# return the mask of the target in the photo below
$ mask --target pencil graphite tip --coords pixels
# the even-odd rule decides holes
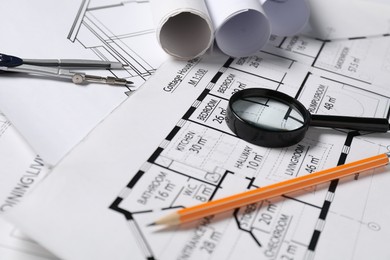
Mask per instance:
[[[154,226],[158,224],[155,222],[148,224],[147,227]]]

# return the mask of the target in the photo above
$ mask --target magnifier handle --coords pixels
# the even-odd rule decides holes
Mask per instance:
[[[310,125],[315,126],[333,128],[340,128],[347,129],[364,131],[383,132],[387,132],[389,129],[389,123],[388,119],[384,118],[379,118],[357,117],[340,116],[320,115],[311,115],[311,121]]]

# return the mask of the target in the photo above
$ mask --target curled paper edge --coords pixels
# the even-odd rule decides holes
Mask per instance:
[[[264,10],[270,22],[271,26],[271,30],[273,35],[282,36],[292,36],[302,32],[305,27],[308,23],[310,16],[310,7],[306,0],[260,0]]]
[[[259,1],[255,0],[236,1],[234,0],[207,0],[205,1],[215,28],[215,40],[220,50],[226,54],[233,57],[242,57],[251,55],[261,50],[268,42],[271,34],[271,30],[269,21]]]
[[[170,55],[176,58],[183,60],[193,59],[202,55],[212,46],[214,39],[214,28],[206,7],[203,1],[195,0],[189,1],[175,0],[167,1],[155,0],[151,2],[156,24],[156,36],[159,43],[163,50]],[[183,6],[184,1],[187,6]],[[160,8],[163,4],[164,8]]]
[[[261,50],[268,42],[271,35],[271,28],[267,18],[264,14],[253,9],[247,9],[239,12],[228,18],[225,22],[215,33],[216,42],[221,51],[230,56],[235,57],[242,57],[249,56]],[[253,22],[247,23],[245,27],[238,26],[242,19],[257,20],[257,22]],[[241,40],[237,41],[238,37]],[[244,48],[243,45],[247,45]]]

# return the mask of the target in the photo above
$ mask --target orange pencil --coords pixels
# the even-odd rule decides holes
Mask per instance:
[[[342,178],[354,174],[386,165],[389,163],[390,152],[382,154],[360,160],[331,168],[295,178],[273,184],[223,198],[179,210],[160,219],[149,225],[175,225],[196,220],[206,216],[212,215],[253,203],[285,194],[333,180]]]

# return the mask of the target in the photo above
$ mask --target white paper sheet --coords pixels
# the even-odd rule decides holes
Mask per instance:
[[[151,5],[156,25],[156,30],[157,38],[162,48],[169,54],[180,59],[191,59],[202,55],[209,49],[213,42],[214,38],[214,31],[212,23],[209,16],[207,8],[203,0],[169,0],[165,1],[157,0],[152,0]]]
[[[4,11],[0,17],[0,29],[3,35],[0,45],[0,52],[24,58],[56,58],[95,59],[119,61],[124,64],[124,70],[102,71],[88,71],[89,74],[124,77],[135,82],[134,87],[140,86],[168,56],[158,47],[153,28],[153,22],[149,2],[126,1],[126,3],[100,0],[98,5],[92,1],[55,1],[45,0],[33,1],[23,0],[21,1],[3,1],[1,9]],[[115,108],[127,98],[128,87],[116,87],[100,84],[76,85],[69,81],[0,73],[0,108],[40,156],[50,165],[54,165],[79,142],[104,118]]]
[[[307,35],[325,40],[347,39],[348,38],[372,36],[378,36],[383,34],[390,33],[390,6],[387,0],[386,3],[378,1],[344,0],[329,0],[325,1],[317,0],[309,0],[309,4],[311,12],[309,27],[303,32]]]
[[[138,86],[144,82],[166,57],[156,41],[149,3],[145,1],[129,1],[123,4],[116,4],[111,1],[68,1],[57,4],[52,1],[10,1],[2,3],[2,9],[7,10],[0,18],[0,28],[5,36],[0,43],[1,52],[28,58],[78,58],[119,60],[126,64],[126,71],[115,71],[117,76],[130,78]],[[81,88],[67,82],[25,77],[13,77],[0,74],[0,107],[37,152],[50,164],[54,165],[98,123],[114,108],[126,98],[126,89],[115,89],[93,84]],[[333,0],[325,1],[310,0],[310,6],[314,15],[311,19],[312,30],[306,33],[319,38],[328,39],[368,36],[389,33],[389,5],[379,4],[380,1],[343,1]],[[20,14],[22,18],[14,20],[14,13]],[[76,14],[80,8],[82,16],[77,19]],[[71,30],[73,23],[80,30]],[[327,19],[330,15],[334,19]]]
[[[270,21],[272,34],[279,36],[290,36],[295,35],[301,32],[307,24],[310,16],[310,11],[308,3],[308,0],[260,0],[261,3],[267,16]]]
[[[200,222],[198,228],[169,233],[152,233],[143,227],[171,209],[160,208],[160,204],[153,202],[150,207],[138,208],[132,197],[138,198],[160,165],[189,178],[188,186],[179,175],[170,174],[173,183],[164,182],[166,188],[177,194],[177,187],[189,188],[190,193],[202,174],[208,178],[200,199],[209,198],[209,188],[216,191],[216,197],[243,190],[281,177],[272,174],[265,178],[250,171],[238,177],[226,173],[220,189],[210,183],[220,170],[212,168],[219,162],[211,162],[216,158],[225,158],[227,146],[213,151],[202,158],[193,156],[177,158],[175,148],[183,149],[180,140],[206,145],[211,140],[204,130],[209,128],[218,129],[212,122],[217,124],[221,112],[215,111],[206,121],[207,126],[197,127],[199,120],[195,114],[186,122],[172,120],[175,116],[180,119],[189,106],[186,98],[197,95],[193,88],[206,85],[215,71],[214,66],[221,67],[222,76],[216,82],[212,94],[219,96],[253,84],[271,88],[284,86],[292,91],[303,82],[306,69],[286,73],[282,70],[300,63],[313,67],[300,98],[311,109],[319,113],[340,113],[357,116],[388,116],[389,85],[388,61],[389,39],[382,35],[388,29],[386,5],[379,9],[370,6],[367,10],[379,10],[371,13],[373,19],[355,20],[358,28],[361,24],[366,37],[372,33],[378,37],[358,40],[326,42],[299,36],[285,38],[273,37],[261,54],[237,60],[233,64],[222,66],[220,61],[207,65],[208,75],[202,79],[204,64],[193,67],[185,63],[162,71],[168,77],[173,76],[171,69],[178,73],[166,83],[166,90],[185,89],[182,100],[159,100],[153,89],[165,84],[154,81],[152,91],[141,95],[141,100],[127,111],[117,112],[118,116],[93,137],[84,144],[54,172],[59,174],[49,179],[43,187],[11,218],[21,225],[17,227],[5,222],[0,222],[1,236],[0,259],[45,259],[53,257],[15,229],[22,227],[46,246],[50,246],[58,255],[84,259],[94,254],[95,259],[117,259],[131,249],[131,259],[151,257],[172,259],[172,252],[190,252],[194,258],[238,258],[256,251],[256,258],[266,251],[252,245],[260,243],[266,246],[271,233],[253,223],[263,222],[257,216],[251,224],[246,221],[253,211],[259,216],[271,210],[274,222],[290,216],[300,220],[289,225],[282,246],[272,253],[284,257],[324,259],[386,259],[390,257],[385,243],[389,240],[388,209],[382,207],[381,200],[388,197],[387,174],[377,174],[335,186],[337,190],[322,196],[321,190],[316,190],[317,196],[302,196],[296,203],[287,199],[277,203],[269,202],[248,207],[240,210],[244,217],[234,214],[223,215],[223,221]],[[321,155],[321,167],[333,166],[336,162],[335,158],[351,160],[386,151],[388,137],[381,135],[346,136],[343,132],[314,132],[309,136],[321,140],[313,155]],[[126,4],[111,5],[112,1],[101,0],[90,2],[84,25],[100,24],[102,16],[113,22],[111,10],[122,11],[120,17],[129,11]],[[0,160],[8,160],[2,173],[17,174],[18,169],[25,171],[21,164],[12,162],[19,156],[28,159],[24,164],[28,167],[37,155],[31,151],[31,157],[25,157],[13,142],[9,142],[12,153],[3,152]],[[252,152],[258,150],[240,146],[233,155],[232,165],[226,167],[239,171],[238,167],[252,166],[259,157]],[[128,116],[147,104],[159,105],[158,109],[148,109],[148,117],[159,121],[146,121],[143,116],[138,123]],[[15,174],[2,180],[0,191],[13,190]],[[170,146],[150,164],[145,163],[162,140],[161,147]],[[127,46],[119,44],[126,39],[123,31],[114,25],[115,42],[124,50]],[[318,106],[313,99],[326,86],[328,95]],[[169,140],[165,139],[175,123],[183,129]],[[76,37],[83,45],[93,40],[82,26],[83,37]],[[181,195],[185,202],[175,200],[176,206],[198,201]],[[197,247],[190,247],[199,231],[204,233]],[[191,107],[201,115],[204,107],[196,100]],[[29,126],[39,131],[46,129],[31,119]],[[69,243],[84,240],[86,245],[97,245],[90,248]],[[143,46],[153,41],[154,31],[150,32],[151,40],[139,39]],[[18,8],[20,14],[32,11],[33,7]],[[146,173],[142,178],[137,173],[141,164]],[[152,69],[143,71],[140,65],[140,77],[149,74]],[[202,138],[190,140],[192,130]],[[26,51],[24,43],[14,42],[22,50]],[[339,34],[338,28],[345,28],[342,23],[333,28]],[[21,111],[29,119],[31,110]],[[122,189],[131,180],[132,188]],[[113,239],[100,238],[102,232]],[[366,21],[377,26],[369,29]],[[266,161],[275,162],[275,154]],[[46,110],[41,110],[42,116],[47,118]],[[331,156],[324,160],[324,151]],[[325,220],[317,217],[321,214],[325,214]],[[221,144],[231,143],[225,138]],[[331,211],[324,210],[329,203]],[[80,235],[81,240],[75,239],[75,234]],[[0,138],[0,151],[4,140]],[[345,30],[346,35],[355,30]],[[96,255],[103,251],[108,255]],[[5,78],[1,75],[2,87]],[[213,150],[208,146],[203,151]],[[115,140],[104,140],[113,136]],[[209,95],[208,101],[215,102]],[[132,121],[129,125],[124,118]],[[217,145],[220,139],[214,139]],[[113,203],[119,199],[122,203]]]
[[[226,54],[235,57],[242,57],[250,55],[262,49],[268,41],[271,33],[269,22],[258,0],[246,0],[242,1],[228,0],[205,0],[215,28],[215,38],[217,46]]]
[[[390,90],[372,81],[362,81],[359,69],[354,72],[343,69],[358,59],[374,77],[380,74],[390,80],[390,75],[374,69],[385,62],[390,49],[390,37],[332,42],[328,42],[296,36],[291,38],[274,38],[266,51],[250,57],[233,59],[223,56],[207,56],[200,61],[183,62],[171,61],[163,65],[151,79],[104,121],[64,159],[29,197],[6,217],[63,259],[231,259],[250,258],[280,259],[284,258],[305,259],[386,259],[390,257],[387,247],[390,236],[390,208],[385,206],[389,195],[390,169],[379,169],[281,198],[261,202],[216,216],[211,216],[192,224],[165,230],[146,226],[159,217],[180,208],[290,178],[358,159],[389,151],[389,134],[362,133],[312,127],[303,141],[295,146],[281,149],[269,149],[252,145],[236,138],[225,124],[224,117],[229,97],[238,90],[256,86],[278,90],[298,98],[312,113],[375,117],[388,117],[390,108]],[[329,72],[328,67],[338,65],[341,69]],[[331,50],[349,48],[348,54]],[[376,52],[378,48],[384,49],[382,53]],[[341,56],[344,64],[339,63]]]
[[[235,57],[241,57],[250,55],[262,49],[268,41],[271,34],[282,36],[290,36],[299,33],[307,23],[310,13],[306,0],[282,1],[265,0],[225,1],[206,0],[198,1],[183,1],[177,0],[161,1],[155,0],[151,2],[157,29],[157,37],[163,49],[169,54],[180,59],[188,59],[197,57],[205,53],[211,45],[213,38],[213,26],[215,30],[215,40],[219,48],[226,54]],[[206,1],[207,7],[203,5]]]
[[[35,259],[33,260],[56,259],[56,257],[30,239],[25,236],[13,225],[3,220],[2,215],[5,212],[11,210],[31,192],[38,184],[48,174],[48,170],[43,161],[39,156],[35,154],[7,119],[0,113],[0,166],[1,164],[0,178],[0,259],[26,260]]]

